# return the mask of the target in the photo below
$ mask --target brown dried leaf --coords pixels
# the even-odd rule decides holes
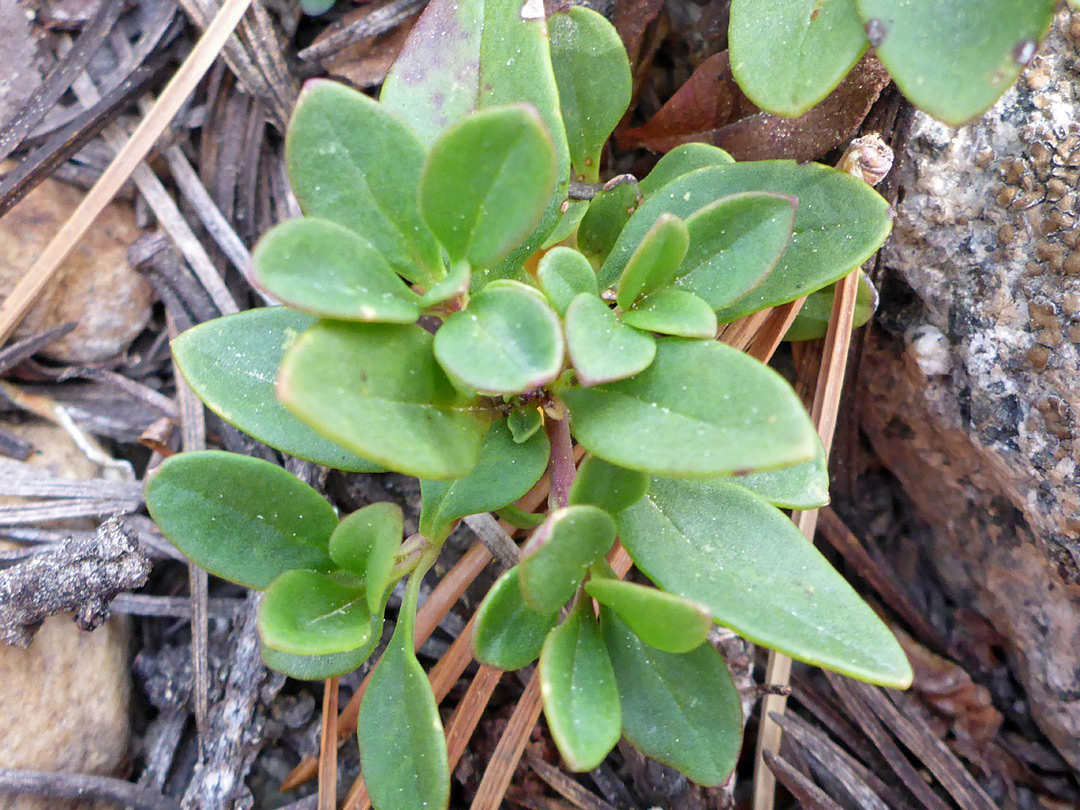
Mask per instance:
[[[347,47],[322,62],[323,66],[331,76],[343,79],[356,87],[366,89],[381,85],[389,69],[419,16],[418,12],[389,31]],[[341,27],[347,27],[355,21],[371,14],[371,7],[366,4],[349,12],[341,21]],[[313,44],[318,44],[326,35],[320,35]]]

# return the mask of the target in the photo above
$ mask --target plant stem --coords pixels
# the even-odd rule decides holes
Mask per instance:
[[[440,552],[442,543],[432,543],[418,560],[407,581],[398,618],[399,623],[406,634],[405,643],[405,649],[412,649],[414,645],[414,637],[415,621],[418,604],[420,586],[426,572],[434,563]]]
[[[549,506],[553,509],[568,506],[570,489],[577,472],[573,454],[573,449],[569,426],[569,413],[561,419],[548,418],[546,426],[551,445],[549,466],[550,476],[550,485]]]

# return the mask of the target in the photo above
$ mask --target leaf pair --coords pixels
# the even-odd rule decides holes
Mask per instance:
[[[761,108],[786,116],[799,116],[828,95],[870,45],[906,96],[925,111],[949,124],[959,125],[987,110],[1012,83],[1034,54],[1036,42],[1045,35],[1053,15],[1054,0],[993,0],[977,4],[933,0],[786,0],[732,0],[729,34],[732,68],[742,90]]]

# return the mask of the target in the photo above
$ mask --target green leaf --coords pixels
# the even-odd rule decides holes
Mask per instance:
[[[465,310],[452,314],[437,332],[434,341],[434,351],[440,365],[458,384],[485,394],[517,394],[533,390],[555,379],[562,370],[564,347],[559,320],[538,291],[518,282],[501,280],[490,284],[474,297]]]
[[[548,236],[541,246],[544,250],[558,245],[575,233],[590,204],[585,200],[567,200],[560,206],[560,214],[557,225]]]
[[[733,163],[734,159],[725,151],[709,144],[699,143],[688,143],[680,145],[663,155],[645,178],[640,181],[641,193],[647,197],[678,177],[701,168]]]
[[[616,466],[596,456],[588,455],[581,463],[569,494],[569,503],[574,504],[590,504],[596,506],[613,515],[618,514],[641,499],[648,492],[649,478],[642,473]]]
[[[539,409],[535,407],[527,407],[513,412],[507,418],[507,425],[513,437],[515,443],[520,444],[524,443],[543,427],[543,421]]]
[[[145,491],[146,507],[162,532],[184,555],[213,574],[250,588],[263,589],[280,575],[297,567],[328,571],[333,567],[327,552],[328,540],[338,521],[333,509],[316,491],[276,465],[260,459],[217,451],[199,451],[172,455],[148,475]]]
[[[529,541],[529,546],[539,546],[519,564],[519,585],[525,602],[537,612],[548,613],[558,610],[572,597],[583,579],[586,568],[605,554],[615,541],[615,523],[611,516],[595,506],[577,505],[554,510]]]
[[[298,309],[320,315],[345,320],[414,323],[420,316],[420,297],[405,284],[374,246],[352,231],[330,221],[307,218],[301,218],[281,223],[266,234],[253,251],[252,264],[257,282],[273,295]]]
[[[712,626],[712,619],[707,608],[686,598],[634,583],[613,579],[593,579],[585,585],[586,592],[601,604],[615,611],[640,639],[651,646],[669,653],[685,653],[697,648],[705,641]]]
[[[492,587],[477,611],[473,641],[476,659],[482,663],[507,671],[519,669],[533,662],[539,657],[544,640],[558,622],[559,611],[543,614],[534,611],[523,601],[518,580],[519,569],[515,566],[501,576]]]
[[[590,452],[620,466],[645,472],[675,476],[708,477],[771,469],[812,460],[819,444],[816,432],[797,395],[779,374],[740,351],[716,342],[667,338],[657,340],[657,357],[649,368],[633,378],[601,386],[569,389],[561,394],[570,411],[573,436]]]
[[[954,0],[854,0],[878,56],[906,97],[927,113],[956,127],[983,113],[1012,85],[1035,52],[1035,44],[1048,32],[1055,10],[1055,0],[986,0],[977,4]]]
[[[717,319],[713,308],[705,301],[693,294],[680,289],[668,288],[658,291],[637,302],[632,310],[622,313],[621,318],[624,323],[643,330],[681,337],[708,339],[716,337],[718,328]]]
[[[582,293],[599,294],[595,272],[589,262],[581,252],[568,247],[555,247],[547,252],[540,260],[537,271],[537,277],[541,288],[557,313],[561,316],[565,315],[568,307],[575,297]]]
[[[359,711],[357,729],[362,771],[373,805],[381,810],[416,810],[420,808],[446,808],[449,800],[449,770],[444,733],[437,706],[428,678],[412,651],[411,621],[399,621],[393,637],[372,675]]]
[[[429,288],[420,298],[420,306],[424,309],[430,309],[446,302],[468,291],[471,278],[471,272],[468,263],[463,261],[452,265],[446,277]]]
[[[356,232],[377,249],[399,274],[413,281],[428,285],[444,275],[438,244],[419,216],[415,192],[425,157],[425,148],[407,124],[383,105],[339,83],[315,79],[304,86],[289,123],[285,151],[292,188],[305,214],[334,222]]]
[[[394,567],[395,555],[401,545],[404,521],[401,508],[395,503],[380,502],[367,505],[343,519],[330,537],[328,550],[331,558],[338,566],[364,579],[368,606],[372,613],[377,612],[388,589],[392,584],[392,571]]]
[[[619,279],[616,289],[617,304],[624,309],[630,309],[637,299],[672,283],[676,278],[690,243],[690,235],[686,224],[680,218],[667,214],[662,214],[656,220],[628,261]]]
[[[674,283],[681,289],[695,294],[704,300],[716,311],[742,298],[761,284],[776,265],[790,242],[798,203],[794,198],[769,192],[744,192],[728,196],[698,210],[685,221],[691,242]]]
[[[826,335],[831,316],[836,284],[811,293],[807,298],[791,326],[783,338],[788,341],[793,342],[818,339]],[[860,270],[852,328],[856,329],[869,322],[877,308],[878,302],[878,292],[865,273]]]
[[[611,610],[601,610],[602,629],[619,689],[624,734],[643,754],[678,769],[698,784],[713,786],[723,783],[734,770],[742,744],[742,714],[740,698],[725,664],[719,653],[710,645],[702,645],[690,653],[672,654],[644,645]]]
[[[270,668],[282,674],[296,679],[316,681],[347,674],[356,670],[369,658],[376,645],[370,642],[358,649],[326,655],[314,656],[295,655],[273,649],[264,643],[260,643],[260,653],[264,663]]]
[[[279,378],[279,396],[290,411],[324,435],[345,446],[405,474],[437,479],[464,476],[476,462],[489,418],[468,409],[469,402],[455,390],[433,357],[431,335],[418,326],[321,321],[306,331],[286,353]]]
[[[431,538],[454,521],[466,516],[495,510],[515,501],[527,493],[543,474],[548,462],[550,445],[546,433],[540,430],[523,443],[516,442],[505,420],[493,424],[485,438],[478,462],[468,475],[451,481],[421,480],[422,508],[419,531]]]
[[[202,401],[222,419],[267,445],[299,458],[337,469],[360,472],[382,472],[383,468],[323,437],[292,415],[276,398],[274,382],[286,348],[301,332],[315,322],[314,318],[284,306],[254,309],[206,322],[184,332],[171,343],[173,354],[185,379]]]
[[[630,104],[632,88],[632,77],[626,49],[617,31],[603,16],[587,8],[578,5],[548,18],[551,55],[572,164],[580,179],[597,182],[601,153],[604,145]]]
[[[731,69],[740,88],[759,108],[791,118],[801,115],[822,100],[836,87],[865,51],[868,43],[853,0],[732,0],[728,30]]]
[[[671,213],[684,218],[727,195],[748,191],[770,191],[799,199],[790,245],[766,280],[747,296],[717,314],[721,324],[767,307],[792,301],[841,278],[869,258],[883,242],[892,226],[887,202],[863,182],[844,173],[818,164],[797,164],[792,161],[754,161],[700,169],[676,179],[648,198],[625,228],[597,276],[602,289],[612,284],[619,276],[630,256],[661,213]]]
[[[531,530],[541,525],[546,518],[545,514],[540,513],[528,512],[514,505],[508,505],[494,511],[499,519],[505,521],[516,528]]]
[[[600,192],[590,201],[588,211],[584,214],[578,230],[577,243],[579,250],[598,266],[605,261],[631,216],[638,207],[638,189],[634,184],[626,183]],[[612,278],[604,283],[604,287],[611,286],[619,274],[615,274]]]
[[[522,103],[478,111],[446,130],[433,145],[420,179],[419,200],[421,215],[454,261],[467,260],[475,267],[490,267],[520,245],[536,227],[555,188],[557,164],[554,144],[537,112]]]
[[[594,294],[582,293],[575,298],[566,312],[565,325],[567,349],[580,384],[585,386],[625,379],[641,372],[651,364],[656,354],[656,345],[653,336],[620,322],[607,303]]]
[[[730,481],[751,490],[774,506],[786,509],[802,510],[822,507],[829,503],[829,478],[824,447],[819,443],[818,453],[812,461],[772,471],[733,477]]]
[[[370,641],[372,621],[363,585],[346,585],[326,574],[305,570],[291,570],[279,576],[269,585],[259,607],[258,628],[260,636],[266,645],[280,651],[296,655],[326,655],[354,650]]]
[[[599,625],[593,615],[590,602],[583,600],[559,627],[549,633],[543,645],[538,669],[545,714],[553,740],[570,770],[578,772],[589,771],[599,766],[621,737],[621,715],[618,690],[614,673]]]
[[[705,604],[716,621],[756,643],[779,650],[796,659],[891,688],[906,688],[913,676],[901,646],[874,612],[781,512],[744,488],[719,480],[695,482],[653,478],[648,496],[619,516],[620,539],[640,569],[661,588]]]

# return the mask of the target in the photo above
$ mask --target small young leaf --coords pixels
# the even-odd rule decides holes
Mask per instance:
[[[709,144],[699,143],[687,143],[676,147],[664,155],[640,183],[641,193],[648,197],[668,183],[681,176],[701,168],[733,163],[734,159],[725,151]]]
[[[566,312],[565,325],[567,350],[581,385],[588,386],[629,378],[639,373],[650,365],[656,355],[656,343],[652,336],[620,322],[607,303],[594,294],[582,293],[575,298]]]
[[[537,277],[541,288],[557,313],[561,316],[565,315],[570,304],[577,295],[584,293],[599,295],[595,272],[587,259],[579,251],[566,247],[555,247],[546,253],[540,260],[537,271]]]
[[[691,652],[682,654],[667,653],[645,645],[612,611],[605,609],[600,612],[603,633],[618,686],[622,715],[623,732],[629,741],[644,754],[677,769],[699,784],[711,786],[722,784],[735,768],[742,742],[742,713],[740,699],[724,660],[711,645],[705,644]]]
[[[264,643],[260,643],[260,654],[264,663],[270,668],[286,676],[300,680],[318,681],[347,674],[356,670],[369,658],[375,646],[370,640],[369,643],[355,650],[318,656],[295,655],[273,649]]]
[[[558,245],[575,233],[590,205],[587,200],[567,200],[561,207],[558,222],[554,229],[541,246],[542,249],[548,249]]]
[[[598,507],[612,515],[617,515],[641,499],[648,492],[649,477],[645,474],[613,465],[596,456],[588,455],[580,465],[569,495],[569,503],[574,504],[590,504]]]
[[[533,662],[539,657],[544,640],[558,622],[558,611],[545,614],[538,613],[523,602],[518,579],[518,569],[516,565],[500,577],[491,588],[477,611],[473,641],[476,659],[482,663],[507,671],[519,669]]]
[[[375,247],[353,231],[326,220],[300,218],[281,223],[263,237],[252,253],[252,264],[258,283],[276,297],[300,310],[342,320],[414,323],[420,315],[420,297],[403,282]]]
[[[281,575],[270,584],[260,604],[258,616],[258,631],[264,644],[277,650],[295,655],[327,655],[359,649],[370,640],[371,618],[364,587],[360,585],[348,586],[325,574],[307,570],[292,570]]]
[[[290,413],[276,398],[274,382],[286,348],[300,333],[315,322],[314,317],[283,307],[267,307],[254,309],[202,323],[182,333],[171,344],[174,357],[185,379],[202,401],[221,418],[265,444],[299,458],[336,469],[359,472],[383,472],[382,467],[321,436]]]
[[[674,288],[667,288],[658,291],[637,302],[632,310],[622,313],[621,320],[628,325],[647,331],[679,337],[710,339],[716,336],[718,328],[717,318],[713,309],[707,302],[689,292]]]
[[[468,291],[471,278],[471,273],[468,263],[463,261],[453,264],[445,278],[431,286],[420,298],[420,306],[424,309],[430,309]]]
[[[545,514],[540,513],[528,512],[514,505],[508,505],[494,511],[498,518],[508,523],[516,528],[530,530],[534,529],[543,523],[546,518]]]
[[[535,389],[555,379],[562,370],[564,345],[558,317],[536,290],[518,282],[501,280],[490,284],[472,298],[465,310],[453,314],[438,331],[434,339],[434,351],[440,365],[458,384],[485,394],[519,394]]]
[[[790,241],[797,207],[795,198],[768,192],[744,192],[728,196],[698,210],[686,220],[690,243],[676,281],[677,288],[696,294],[716,310],[737,301],[761,284],[777,263]],[[628,271],[633,264],[633,256],[627,266]]]
[[[913,675],[903,650],[885,624],[780,511],[746,489],[721,480],[689,481],[653,478],[648,496],[619,516],[619,537],[639,568],[662,589],[694,600],[708,607],[716,621],[760,645],[779,650],[796,659],[890,688],[907,688]]]
[[[593,263],[598,266],[605,261],[631,216],[638,207],[638,189],[633,183],[625,183],[600,192],[591,200],[579,226],[577,240],[578,249]],[[603,285],[610,286],[619,275],[615,275]]]
[[[685,653],[697,648],[705,641],[712,626],[712,619],[707,608],[689,599],[634,583],[613,579],[594,579],[585,585],[586,592],[600,603],[615,611],[640,639],[651,646],[669,653]]]
[[[515,441],[506,421],[499,421],[492,426],[485,438],[478,462],[468,475],[451,481],[421,480],[422,509],[420,520],[420,531],[428,537],[437,536],[444,527],[465,516],[495,510],[513,502],[527,493],[543,474],[548,462],[550,445],[546,433],[538,431],[523,443]]]
[[[637,299],[672,283],[680,273],[680,265],[686,255],[690,242],[690,235],[686,224],[674,215],[662,214],[656,220],[628,261],[619,279],[616,291],[618,305],[624,309],[630,309]]]
[[[491,267],[523,242],[538,224],[555,187],[557,162],[553,143],[536,111],[521,104],[478,111],[447,130],[434,144],[420,179],[419,194],[421,215],[455,262],[466,259],[475,267]]]
[[[368,606],[372,613],[378,611],[387,590],[390,586],[395,554],[401,545],[403,530],[403,512],[397,504],[380,501],[361,508],[342,520],[331,536],[329,542],[329,556],[338,566],[364,579]]]
[[[398,273],[410,280],[428,285],[444,275],[438,244],[419,216],[415,192],[425,157],[425,149],[410,128],[390,110],[358,92],[334,81],[314,80],[307,83],[299,97],[289,123],[285,149],[292,188],[305,215],[330,220],[357,233],[376,248]]]
[[[852,0],[733,0],[730,13],[729,32],[731,67],[740,88],[759,108],[788,117],[800,116],[827,96],[855,64],[867,47],[867,38]]]
[[[553,512],[529,542],[541,541],[538,547],[519,564],[519,585],[525,602],[537,612],[548,613],[559,610],[574,594],[584,577],[585,569],[608,551],[615,539],[615,525],[612,517],[597,507],[586,505],[564,507]]]
[[[468,402],[455,390],[433,357],[430,334],[418,326],[321,321],[306,331],[286,353],[279,378],[278,395],[291,411],[325,436],[405,474],[437,479],[464,476],[476,462],[489,419],[468,409]]]
[[[829,503],[829,478],[824,447],[819,445],[818,453],[812,461],[772,471],[732,477],[728,481],[749,489],[771,504],[784,509],[802,510],[822,507]]]
[[[545,714],[553,740],[570,770],[580,772],[591,770],[599,766],[621,737],[621,716],[618,687],[601,631],[587,600],[583,600],[559,627],[549,633],[543,645],[538,669]]]
[[[449,800],[449,772],[444,733],[436,702],[427,676],[412,650],[411,622],[402,621],[372,675],[357,718],[357,730],[362,770],[373,805],[381,810],[416,810],[420,808],[445,808]]]
[[[542,428],[543,424],[541,413],[538,408],[529,407],[524,409],[512,412],[507,418],[507,425],[515,443],[522,444],[527,441]]]
[[[854,0],[873,40],[875,52],[905,96],[921,109],[948,124],[958,127],[987,110],[1014,82],[1034,54],[1037,42],[1046,34],[1054,16],[1055,0],[986,0],[974,5],[954,0]]]
[[[860,265],[882,244],[891,227],[888,203],[863,182],[844,173],[818,164],[797,164],[792,161],[756,161],[703,168],[677,178],[646,199],[621,234],[597,276],[602,289],[616,282],[632,253],[661,213],[671,213],[684,218],[727,195],[748,191],[769,191],[799,199],[791,241],[773,271],[752,293],[717,314],[721,324],[766,307],[786,303],[833,282]]]
[[[667,338],[657,340],[657,359],[637,377],[601,386],[569,389],[561,394],[570,411],[573,435],[589,452],[625,468],[672,476],[707,477],[771,469],[812,460],[820,442],[798,396],[778,373],[739,351],[718,342]]]
[[[601,14],[579,5],[551,16],[548,21],[552,61],[572,164],[575,172],[582,180],[597,182],[601,152],[606,141],[626,111],[631,99],[632,79],[626,49],[615,28]]]
[[[196,451],[171,456],[149,474],[145,490],[146,506],[160,530],[184,555],[213,574],[253,589],[263,589],[284,572],[299,568],[327,571],[334,567],[327,553],[328,540],[338,521],[332,507],[316,491],[276,465],[260,459],[218,451]]]
[[[792,342],[820,339],[826,335],[834,299],[835,285],[831,285],[822,289],[812,292],[807,298],[791,326],[783,339]],[[865,273],[860,270],[852,328],[858,328],[866,324],[876,311],[878,303],[878,292]]]

